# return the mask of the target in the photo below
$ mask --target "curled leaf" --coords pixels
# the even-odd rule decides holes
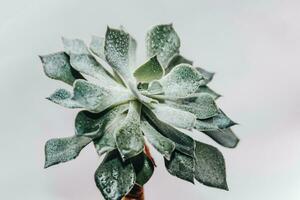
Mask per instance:
[[[72,93],[64,89],[58,89],[52,94],[48,97],[46,98],[49,100],[57,104],[67,108],[82,108],[82,106],[77,102],[72,99],[73,95]]]

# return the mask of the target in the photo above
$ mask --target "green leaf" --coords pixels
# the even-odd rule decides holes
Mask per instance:
[[[170,60],[166,69],[165,70],[166,74],[170,72],[174,67],[180,64],[184,64],[182,63],[193,65],[193,61],[187,59],[181,55],[179,54],[177,54],[173,56],[171,60]]]
[[[117,85],[117,81],[113,80],[111,76],[100,63],[98,63],[92,55],[86,54],[70,54],[70,62],[72,66],[73,67],[80,72],[84,74],[88,75],[97,79],[103,84],[106,85]]]
[[[167,102],[170,106],[187,111],[191,113],[195,114],[198,119],[205,119],[210,118],[219,114],[219,110],[217,106],[214,101],[213,97],[212,97],[208,94],[204,93],[200,94],[195,94],[185,98],[178,98],[175,103],[173,102]]]
[[[205,185],[214,187],[222,189],[228,190],[228,187],[226,181],[225,162],[223,157],[220,151],[214,147],[200,142],[196,142],[195,157],[195,177],[199,182],[204,184]]]
[[[99,130],[102,135],[107,125],[119,115],[125,112],[128,108],[128,104],[123,104],[118,106],[117,106],[107,111],[104,111],[100,113],[93,113],[86,111],[80,111],[77,115],[75,121],[75,127],[76,135],[80,136],[81,135],[85,135],[85,136],[89,135],[95,131]]]
[[[234,125],[236,125],[236,123],[229,118],[223,111],[219,109],[218,115],[216,115],[208,119],[202,120],[208,123],[214,124],[214,125],[220,129],[223,129],[228,128]]]
[[[57,104],[67,108],[82,108],[82,106],[77,102],[73,100],[72,101],[73,94],[70,92],[64,89],[59,89],[49,96],[50,97],[45,98]]]
[[[178,151],[174,151],[172,156],[170,160],[169,161],[165,159],[165,164],[166,168],[170,174],[175,176],[181,179],[194,183],[194,161],[193,157],[189,156],[186,155]]]
[[[50,54],[48,55],[40,56],[41,61],[43,65],[43,68],[45,73],[48,77],[53,79],[62,81],[70,85],[72,85],[75,80],[81,78],[83,78],[77,71],[73,69],[69,63],[69,57],[63,52],[59,52],[57,53]]]
[[[152,112],[156,115],[158,119],[164,122],[172,125],[179,128],[187,129],[191,129],[194,127],[196,119],[196,116],[193,114],[189,112],[171,107],[164,104],[154,104],[153,107]]]
[[[217,93],[207,86],[200,86],[197,90],[196,92],[199,93],[206,93],[212,96],[214,100],[219,99],[217,98],[221,97],[221,95]]]
[[[173,24],[167,24],[163,25],[159,25],[155,26],[147,33],[146,38],[146,44],[147,54],[148,58],[152,57],[155,55],[157,55],[159,61],[162,65],[165,69],[166,68],[169,61],[174,55],[179,53],[180,44],[180,40],[172,25]]]
[[[157,56],[155,56],[149,59],[146,63],[142,65],[134,71],[134,77],[140,82],[151,82],[151,81],[160,79],[164,74],[164,69],[160,64],[157,59]]]
[[[105,39],[104,37],[92,36],[92,37],[89,48],[90,48],[91,51],[97,56],[104,60],[105,60],[104,47],[105,43]]]
[[[125,103],[135,98],[130,92],[120,87],[121,88],[113,87],[109,87],[111,88],[96,85],[88,82],[84,80],[77,80],[74,84],[74,95],[73,99],[78,102],[84,107],[88,110],[92,112],[100,112],[110,107]]]
[[[106,200],[120,200],[124,196],[131,190],[135,183],[136,178],[133,165],[129,162],[124,163],[116,151],[115,151],[108,154],[108,155],[98,168],[95,173],[95,181],[97,186]]]
[[[140,119],[141,105],[140,103],[135,101],[131,101],[129,106],[129,110],[127,116],[124,120],[119,126],[115,132],[116,143],[119,151],[124,161],[139,154],[143,151],[144,147],[144,140],[140,127]]]
[[[84,147],[92,141],[92,138],[72,136],[74,137],[61,138],[55,139],[51,139],[46,142],[45,149],[45,168],[47,168],[53,165],[68,161],[76,158]]]
[[[196,120],[195,126],[194,128],[199,131],[212,131],[219,130],[218,126],[215,124],[208,122],[204,120]]]
[[[228,129],[223,129],[211,131],[203,131],[203,132],[214,140],[221,145],[225,147],[231,148],[235,148],[237,145],[239,141],[239,139],[237,137],[230,128],[226,128]]]
[[[89,51],[83,40],[77,39],[70,39],[63,37],[62,36],[62,40],[65,52],[70,55],[71,54],[89,54]]]
[[[135,170],[136,176],[136,184],[142,186],[147,183],[153,174],[154,170],[154,165],[152,161],[143,153],[140,154],[132,159],[131,160],[131,161],[133,164]]]
[[[148,94],[153,95],[162,94],[163,92],[163,88],[161,84],[160,85],[159,81],[151,81],[153,82],[149,83],[149,88],[148,86],[147,92]]]
[[[178,65],[171,71],[159,81],[163,87],[166,96],[177,97],[184,97],[193,94],[200,86],[204,84],[202,75],[194,68],[190,65],[186,64],[181,64],[179,65]]]
[[[147,117],[149,122],[151,120],[151,124],[164,136],[168,138],[174,142],[176,146],[176,149],[187,155],[192,156],[194,155],[194,140],[189,136],[172,126],[158,119],[154,113],[152,111],[145,107],[143,107],[143,112]]]
[[[213,78],[215,73],[207,71],[205,69],[198,67],[195,68],[198,70],[198,71],[203,77],[205,81],[205,84],[209,83]]]
[[[141,123],[141,127],[142,131],[149,142],[149,143],[153,145],[155,149],[159,152],[168,160],[170,160],[172,152],[175,150],[175,143],[169,139],[165,137],[160,133],[153,127],[150,125],[148,121],[144,120]]]

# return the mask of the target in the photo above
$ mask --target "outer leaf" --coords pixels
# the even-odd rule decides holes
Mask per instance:
[[[194,183],[194,161],[193,157],[188,156],[178,151],[174,151],[172,156],[170,160],[165,160],[165,165],[167,169],[170,174],[175,176],[181,179]]]
[[[206,93],[212,96],[215,100],[219,98],[220,96],[221,98],[221,95],[217,93],[207,86],[200,86],[197,90],[196,92],[199,93]]]
[[[147,139],[154,147],[156,149],[168,160],[170,160],[172,152],[175,150],[175,143],[169,139],[160,134],[157,130],[153,127],[145,120],[144,119],[141,123],[141,128],[144,134]]]
[[[186,63],[187,64],[193,65],[193,61],[189,60],[185,58],[181,55],[179,54],[177,54],[173,56],[171,60],[170,60],[166,69],[165,68],[166,74],[170,72],[174,67],[180,64]]]
[[[71,160],[77,157],[82,149],[88,144],[92,141],[92,139],[85,137],[80,137],[75,136],[71,137],[55,139],[52,139],[48,140],[45,146],[45,158],[46,156],[45,163],[45,168],[47,168],[53,165]]]
[[[225,163],[222,154],[214,147],[200,142],[196,142],[195,157],[195,176],[196,180],[197,180],[205,185],[215,187],[222,189],[228,190],[228,187],[226,181]]]
[[[144,147],[144,140],[140,127],[140,119],[141,105],[140,103],[135,101],[131,101],[130,104],[128,113],[126,119],[123,121],[115,132],[116,143],[119,151],[123,159],[126,160],[139,154],[143,151]]]
[[[112,78],[110,75],[101,64],[97,62],[93,56],[88,54],[71,54],[70,57],[70,62],[72,66],[73,67],[77,70],[82,73],[93,77],[99,80],[100,80],[101,83],[107,85],[117,85],[117,84]]]
[[[220,129],[223,129],[228,128],[234,125],[236,125],[236,123],[229,118],[223,111],[219,109],[219,111],[218,115],[216,115],[208,119],[203,120],[203,121],[208,123],[213,124]]]
[[[63,37],[62,40],[64,47],[65,52],[70,55],[71,54],[89,54],[89,51],[83,40],[77,39],[70,39]]]
[[[134,185],[136,177],[133,166],[130,162],[123,163],[119,155],[115,152],[111,152],[105,159],[98,168],[95,173],[95,181],[97,186],[106,200],[119,200],[129,192]]]
[[[212,131],[219,130],[218,126],[216,124],[207,122],[208,121],[202,120],[197,120],[195,124],[195,127],[194,128],[199,131]]]
[[[69,57],[63,52],[59,52],[57,53],[41,56],[40,57],[40,58],[42,62],[45,74],[50,78],[62,81],[70,85],[72,85],[75,80],[81,78],[83,78],[77,71],[73,69],[69,63]]]
[[[209,94],[203,93],[204,94],[199,93],[201,94],[195,94],[191,96],[184,98],[178,98],[176,103],[171,102],[167,102],[173,107],[181,109],[187,111],[196,115],[198,119],[205,119],[210,118],[219,114],[219,110],[217,106],[214,101],[213,96],[212,98]]]
[[[164,122],[175,126],[179,128],[187,129],[191,129],[194,127],[196,119],[196,116],[193,114],[189,112],[182,110],[170,107],[164,104],[154,104],[152,110],[159,120],[163,121]]]
[[[155,56],[153,55],[157,55],[160,62],[164,68],[166,68],[169,61],[175,54],[179,53],[180,41],[180,40],[177,34],[173,28],[172,24],[168,24],[164,25],[159,25],[152,28],[147,34],[146,39],[146,43],[147,55],[149,58]]]
[[[232,148],[236,147],[239,141],[239,139],[237,137],[229,127],[228,129],[224,129],[211,131],[203,131],[204,133],[220,144],[225,147]]]
[[[77,80],[74,84],[74,95],[73,99],[80,103],[80,104],[88,110],[94,112],[100,112],[110,107],[124,103],[135,98],[127,90],[120,88],[112,87],[114,88],[109,88],[95,85],[86,81],[82,80]]]
[[[90,45],[89,47],[92,52],[99,57],[104,60],[105,60],[104,47],[105,43],[105,39],[104,37],[92,36],[92,41],[91,39]]]
[[[187,155],[192,156],[194,155],[194,140],[190,137],[184,133],[172,126],[159,120],[152,111],[147,108],[143,107],[143,110],[148,119],[155,128],[162,134],[174,142],[176,146],[176,149]]]
[[[47,99],[57,104],[67,108],[82,108],[82,106],[77,102],[73,100],[72,101],[73,94],[70,92],[64,89],[59,89],[54,92],[54,93],[49,96],[51,97],[47,97]]]
[[[174,67],[172,71],[161,79],[160,82],[164,89],[165,95],[167,96],[180,97],[184,97],[189,95],[195,92],[200,86],[204,84],[202,75],[194,68],[190,65],[186,64],[181,64]]]
[[[150,159],[143,153],[141,153],[141,154],[131,160],[135,169],[136,177],[136,184],[142,186],[147,183],[153,174],[154,170],[154,165]]]
[[[137,68],[134,73],[134,77],[140,82],[151,82],[151,81],[160,79],[164,74],[164,69],[160,64],[157,59],[157,56],[154,56],[144,64]]]
[[[213,78],[215,73],[210,72],[205,70],[205,69],[198,67],[195,68],[197,69],[199,73],[202,73],[200,74],[204,77],[205,83],[205,84],[209,83]]]

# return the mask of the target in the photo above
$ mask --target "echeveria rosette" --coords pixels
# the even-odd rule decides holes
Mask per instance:
[[[193,183],[196,180],[206,185],[227,190],[224,159],[222,155],[216,148],[193,139],[190,134],[194,130],[201,131],[223,146],[231,148],[235,147],[239,141],[230,127],[236,124],[216,105],[215,100],[220,96],[206,85],[212,80],[214,74],[199,67],[194,67],[191,61],[183,57],[180,53],[180,40],[172,24],[154,26],[146,35],[146,45],[148,60],[139,66],[135,65],[136,41],[128,33],[123,30],[108,28],[104,37],[93,36],[91,43],[88,47],[82,40],[63,38],[64,51],[39,57],[41,57],[45,73],[50,78],[62,81],[73,87],[73,91],[65,89],[58,89],[47,99],[64,107],[82,109],[78,114],[75,120],[75,136],[48,140],[45,149],[46,160],[45,167],[68,161],[77,157],[82,149],[92,141],[99,156],[106,154],[104,159],[95,173],[96,184],[106,200],[118,200],[127,194],[135,184],[142,186],[149,180],[153,173],[155,164],[144,151],[146,143],[150,143],[165,158],[165,166],[170,174]]]

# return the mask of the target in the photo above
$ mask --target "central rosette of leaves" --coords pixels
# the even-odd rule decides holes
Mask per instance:
[[[66,107],[83,109],[77,116],[75,122],[76,135],[71,137],[49,140],[46,145],[46,167],[75,158],[86,145],[93,142],[99,155],[107,153],[106,157],[95,173],[96,184],[106,199],[112,200],[119,199],[128,193],[135,184],[142,185],[146,183],[152,175],[154,168],[154,163],[144,152],[145,142],[147,141],[164,156],[167,170],[173,175],[191,182],[195,179],[204,184],[220,188],[227,189],[224,160],[221,153],[214,147],[194,140],[189,134],[194,129],[203,132],[224,146],[233,147],[237,144],[238,140],[229,127],[235,124],[215,105],[215,99],[219,96],[205,85],[213,78],[213,73],[208,72],[201,68],[192,66],[192,62],[179,55],[180,39],[171,25],[158,25],[149,31],[146,38],[147,55],[149,60],[140,66],[135,64],[136,41],[126,32],[122,30],[108,28],[105,37],[93,37],[90,46],[86,46],[82,40],[76,39],[72,40],[63,38],[65,51],[41,57],[46,75],[54,79],[60,80],[73,86],[73,92],[63,89],[58,90],[47,99]]]

